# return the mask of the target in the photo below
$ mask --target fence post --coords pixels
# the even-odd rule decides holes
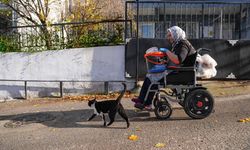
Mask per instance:
[[[137,17],[136,15],[136,40],[137,44],[136,51],[136,85],[137,85],[139,78],[139,74],[138,76],[139,72],[139,0],[136,0],[137,7],[136,10],[137,10],[136,13]]]
[[[204,16],[204,3],[202,3],[202,39],[204,39],[204,23],[205,25]]]
[[[104,90],[105,94],[108,94],[109,92],[109,83],[110,82],[106,81],[104,83]]]
[[[64,34],[64,25],[61,25],[61,31],[62,37],[62,41],[61,45],[62,43],[61,48],[65,49],[63,48],[67,47],[65,46],[65,42],[64,39],[65,41]]]
[[[126,45],[127,32],[127,5],[128,5],[126,0],[125,5],[125,26],[124,39]]]
[[[63,98],[63,83],[64,82],[60,81],[60,98]]]
[[[25,96],[25,100],[27,100],[27,81],[24,81],[24,88]]]

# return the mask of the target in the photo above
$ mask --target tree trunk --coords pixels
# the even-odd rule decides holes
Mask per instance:
[[[47,49],[47,50],[51,50],[52,48],[52,44],[51,35],[48,30],[47,27],[47,25],[45,25],[41,27],[41,32],[42,30],[43,35],[42,35],[44,39],[43,40],[45,41],[45,45]]]

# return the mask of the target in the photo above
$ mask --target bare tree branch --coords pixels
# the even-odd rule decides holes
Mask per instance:
[[[51,48],[51,35],[47,26],[48,22],[49,10],[49,5],[55,1],[53,0],[11,0],[13,1],[5,0],[0,0],[0,2],[4,4],[14,11],[14,12],[18,14],[18,16],[22,18],[24,23],[25,22],[27,21],[35,25],[39,25],[39,27],[43,34],[43,38],[45,41],[48,50],[49,49]]]

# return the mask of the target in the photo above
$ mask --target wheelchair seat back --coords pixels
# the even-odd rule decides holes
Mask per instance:
[[[185,61],[183,63],[184,65],[180,67],[195,67],[196,65],[196,59],[198,54],[196,51],[195,53],[187,57]]]
[[[196,83],[196,59],[198,54],[197,52],[187,57],[185,61],[186,61],[185,65],[181,66],[182,67],[173,68],[173,72],[169,73],[166,77],[165,79],[166,81],[166,85],[170,85],[168,84],[175,85],[195,85]]]

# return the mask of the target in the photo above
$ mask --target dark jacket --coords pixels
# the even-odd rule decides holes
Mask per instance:
[[[196,57],[196,51],[188,40],[182,40],[174,47],[173,51],[178,57],[179,61],[181,65],[182,66],[186,67],[188,66],[192,66],[194,64],[193,59],[194,61],[194,57]]]

